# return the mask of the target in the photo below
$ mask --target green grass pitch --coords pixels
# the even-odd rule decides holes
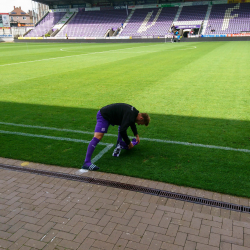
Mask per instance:
[[[9,158],[77,168],[81,168],[87,149],[87,141],[92,139],[98,110],[107,104],[119,102],[128,103],[134,106],[141,112],[148,112],[152,118],[149,127],[138,126],[138,132],[142,139],[140,144],[129,151],[123,151],[119,158],[112,157],[113,148],[110,144],[116,144],[117,127],[110,127],[108,132],[111,136],[103,136],[102,145],[97,146],[94,156],[101,171],[143,178],[246,197],[250,197],[250,86],[249,82],[250,76],[249,64],[250,50],[250,42],[197,42],[193,43],[119,43],[115,44],[47,43],[0,43],[0,69],[1,75],[0,90],[0,156]],[[129,128],[129,136],[133,135]]]

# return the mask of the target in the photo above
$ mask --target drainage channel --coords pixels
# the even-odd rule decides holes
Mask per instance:
[[[166,198],[178,200],[204,205],[235,211],[240,212],[250,213],[250,207],[219,201],[204,198],[188,195],[167,191],[135,185],[106,180],[95,178],[83,176],[74,175],[65,173],[49,171],[29,168],[24,167],[7,165],[3,164],[0,164],[0,169],[4,169],[9,170],[35,174],[45,176],[75,181],[99,185],[116,188],[148,194]]]

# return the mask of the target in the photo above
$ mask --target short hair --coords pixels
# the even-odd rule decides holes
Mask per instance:
[[[143,119],[145,126],[148,126],[150,121],[150,118],[148,114],[146,113],[141,113],[141,115],[143,118]]]

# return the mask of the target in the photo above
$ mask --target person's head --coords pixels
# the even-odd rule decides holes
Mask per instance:
[[[148,126],[150,121],[150,118],[148,114],[146,113],[139,113],[136,119],[136,123],[139,125],[143,125]]]

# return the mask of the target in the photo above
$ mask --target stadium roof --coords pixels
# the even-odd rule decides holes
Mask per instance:
[[[90,3],[91,4],[95,2],[92,0],[34,0],[32,1],[48,5],[50,6],[55,5],[70,5],[68,4],[74,5],[86,3]],[[106,2],[114,2],[114,0],[106,0]]]
[[[100,1],[101,0],[31,0],[38,3],[46,4],[50,7],[54,5],[80,5],[86,3],[88,3],[92,5],[92,6]],[[103,0],[100,2],[113,3],[122,3],[122,5],[127,2],[128,5],[133,5],[139,0],[109,0],[103,1]],[[166,3],[173,2],[180,2],[185,1],[183,0],[165,0],[162,2]],[[156,3],[158,2],[159,4],[159,1],[155,0],[155,2]],[[185,0],[186,1],[192,1],[192,0]],[[193,1],[195,1],[197,0],[193,0]],[[153,1],[154,1],[154,0],[150,0]],[[200,0],[203,1],[205,0]]]

